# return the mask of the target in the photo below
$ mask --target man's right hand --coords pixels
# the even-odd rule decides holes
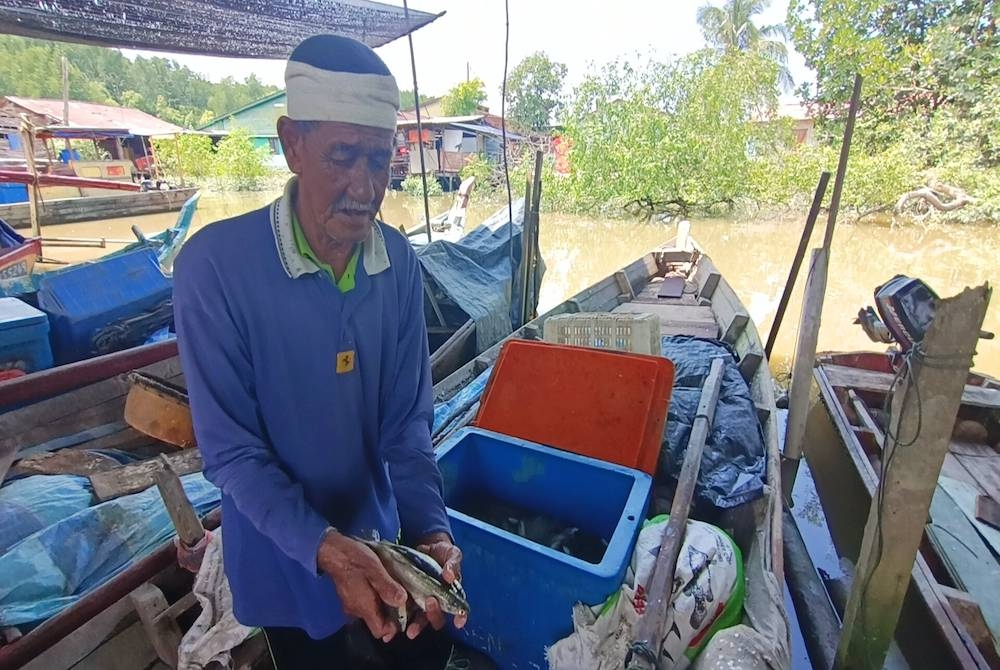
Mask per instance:
[[[374,552],[366,546],[335,531],[331,531],[325,535],[318,552],[317,560],[318,568],[333,580],[345,614],[364,620],[373,636],[387,642],[398,632],[399,627],[395,619],[387,615],[383,603],[393,607],[404,607],[408,598],[405,589],[389,575]]]

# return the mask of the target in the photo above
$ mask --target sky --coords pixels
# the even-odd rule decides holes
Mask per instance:
[[[535,51],[544,51],[552,60],[567,64],[567,92],[593,68],[622,56],[649,55],[664,59],[689,53],[705,46],[695,16],[701,0],[509,0],[510,22],[509,68],[513,68],[518,62]],[[415,0],[409,8],[435,13],[447,12],[437,20],[413,33],[418,85],[421,95],[441,95],[469,74],[485,81],[490,111],[500,111],[500,91],[504,68],[504,0]],[[265,83],[283,87],[283,61],[217,58],[176,54],[171,57],[214,81],[229,75],[241,80],[253,72]],[[413,89],[408,42],[404,37],[376,50],[396,77],[401,89]],[[759,17],[759,24],[784,23],[789,0],[772,0],[772,5]],[[801,56],[789,46],[789,67],[796,84],[813,79]],[[401,0],[388,0],[388,4],[401,5]],[[148,55],[152,52],[127,52]]]

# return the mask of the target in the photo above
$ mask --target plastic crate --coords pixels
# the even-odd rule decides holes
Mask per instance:
[[[582,313],[558,315],[545,320],[543,331],[543,339],[552,343],[623,351],[651,355],[661,355],[660,321],[655,315],[644,313],[604,313]]]
[[[502,669],[517,670],[547,668],[544,650],[573,631],[572,610],[575,603],[598,604],[617,591],[624,578],[648,504],[653,480],[644,473],[479,429],[462,429],[439,447],[437,457],[451,529],[456,542],[463,552],[462,582],[471,605],[469,621],[459,634],[467,643],[491,657]],[[599,561],[593,563],[524,538],[461,510],[473,510],[485,500],[501,502],[555,519],[608,542]]]
[[[0,370],[19,370],[28,373],[50,368],[54,364],[49,341],[49,323],[46,314],[15,297],[0,298]]]
[[[512,339],[504,344],[483,394],[475,425],[488,430],[654,474],[660,456],[664,427],[673,385],[674,367],[671,361],[663,357]]]

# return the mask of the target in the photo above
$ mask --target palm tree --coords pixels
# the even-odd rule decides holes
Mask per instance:
[[[758,26],[754,22],[754,16],[764,11],[770,4],[770,0],[724,0],[723,6],[719,7],[709,4],[704,5],[698,9],[697,19],[707,43],[720,51],[734,50],[745,51],[757,51],[775,62],[779,67],[778,83],[784,91],[789,91],[794,84],[787,66],[788,53],[785,43],[789,37],[786,27],[782,24]]]

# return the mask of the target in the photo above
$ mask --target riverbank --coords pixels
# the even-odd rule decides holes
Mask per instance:
[[[1000,226],[931,223],[898,225],[871,220],[853,223],[845,216],[836,231],[819,345],[822,350],[884,349],[868,340],[859,326],[851,323],[862,306],[873,304],[873,289],[898,273],[922,278],[943,296],[994,278],[1000,251]],[[630,219],[611,219],[544,211],[540,223],[540,243],[546,271],[540,295],[540,309],[544,310],[583,289],[673,236],[674,225]],[[802,215],[790,212],[780,216],[727,219],[692,219],[692,234],[709,253],[742,298],[762,333],[769,330],[803,224]],[[265,205],[280,194],[280,184],[265,191],[204,193],[195,216],[194,229]],[[48,232],[62,236],[130,238],[133,223],[149,235],[173,224],[174,214],[155,215],[58,226]],[[383,218],[393,226],[411,226],[423,220],[423,201],[397,192],[389,192],[382,206]],[[801,277],[775,350],[773,366],[779,376],[786,370],[793,351],[802,283]],[[1000,340],[981,341],[975,367],[983,373],[1000,376]],[[70,262],[97,257],[107,250],[47,247],[46,255]],[[477,225],[503,204],[474,197],[467,216],[471,226]],[[984,329],[1000,333],[1000,305],[995,303],[989,308]],[[452,201],[447,196],[431,200],[431,215],[445,211]],[[821,232],[817,231],[814,243],[818,245]]]

